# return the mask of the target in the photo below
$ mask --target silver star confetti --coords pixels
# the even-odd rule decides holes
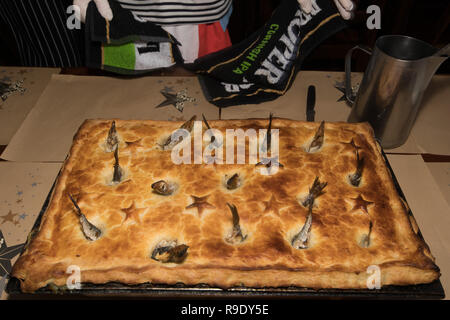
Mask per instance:
[[[342,82],[336,81],[334,87],[338,90],[344,94],[337,100],[338,102],[343,101],[347,101],[346,96],[346,88],[345,83],[343,80]],[[359,83],[351,88],[352,93],[351,94],[352,99],[354,100],[359,89]]]
[[[2,277],[9,274],[10,273],[12,268],[11,261],[14,257],[20,253],[25,244],[21,244],[8,247],[4,238],[1,229],[0,232],[0,237],[1,241],[0,252],[0,277]]]
[[[6,285],[6,280],[7,276],[6,274],[1,278],[0,283],[0,298],[4,290]]]
[[[162,90],[160,91],[163,96],[167,99],[157,106],[154,108],[160,108],[165,106],[172,105],[180,112],[183,112],[185,102],[194,102],[197,100],[196,99],[188,96],[187,93],[187,89],[182,89],[184,90],[179,91],[175,94],[166,90]]]
[[[27,90],[23,87],[23,80],[20,80],[13,83],[0,82],[0,96],[2,100],[3,101],[4,101],[11,95],[17,92],[22,93],[23,93]]]

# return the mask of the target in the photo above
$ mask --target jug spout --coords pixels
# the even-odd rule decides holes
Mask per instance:
[[[426,58],[428,66],[429,76],[432,77],[435,73],[439,67],[450,55],[450,43],[444,47],[438,50],[432,55]]]
[[[437,51],[433,56],[438,56],[444,58],[444,60],[450,56],[450,43],[444,47],[438,50]]]
[[[424,75],[426,79],[431,80],[431,79],[434,75],[440,66],[448,57],[432,56],[424,59],[428,60],[426,62],[426,68],[424,71]]]
[[[450,55],[450,43],[441,49],[437,49],[430,46],[434,53],[423,57],[417,60],[411,60],[411,64],[416,70],[418,75],[416,79],[418,85],[422,87],[424,91],[429,84],[432,78],[442,63],[448,59]]]

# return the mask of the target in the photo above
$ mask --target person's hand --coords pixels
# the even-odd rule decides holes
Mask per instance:
[[[111,21],[113,18],[113,14],[109,4],[108,0],[93,0],[95,3],[99,12],[106,20]],[[89,3],[92,0],[74,0],[73,4],[80,7],[80,18],[83,23],[85,22],[87,8]]]
[[[341,15],[345,20],[349,20],[353,17],[353,13],[352,10],[354,9],[354,5],[352,1],[350,0],[334,0],[335,3]],[[306,13],[310,13],[312,9],[312,0],[298,0],[299,3],[302,10]]]

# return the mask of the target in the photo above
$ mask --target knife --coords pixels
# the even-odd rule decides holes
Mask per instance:
[[[315,105],[316,96],[315,91],[315,86],[312,85],[308,87],[307,98],[306,117],[307,121],[313,122],[315,118],[315,109],[314,111]]]

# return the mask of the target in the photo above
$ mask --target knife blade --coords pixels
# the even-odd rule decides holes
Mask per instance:
[[[315,90],[315,86],[311,85],[308,88],[307,97],[306,116],[307,121],[313,122],[315,118],[315,103],[316,97]]]

